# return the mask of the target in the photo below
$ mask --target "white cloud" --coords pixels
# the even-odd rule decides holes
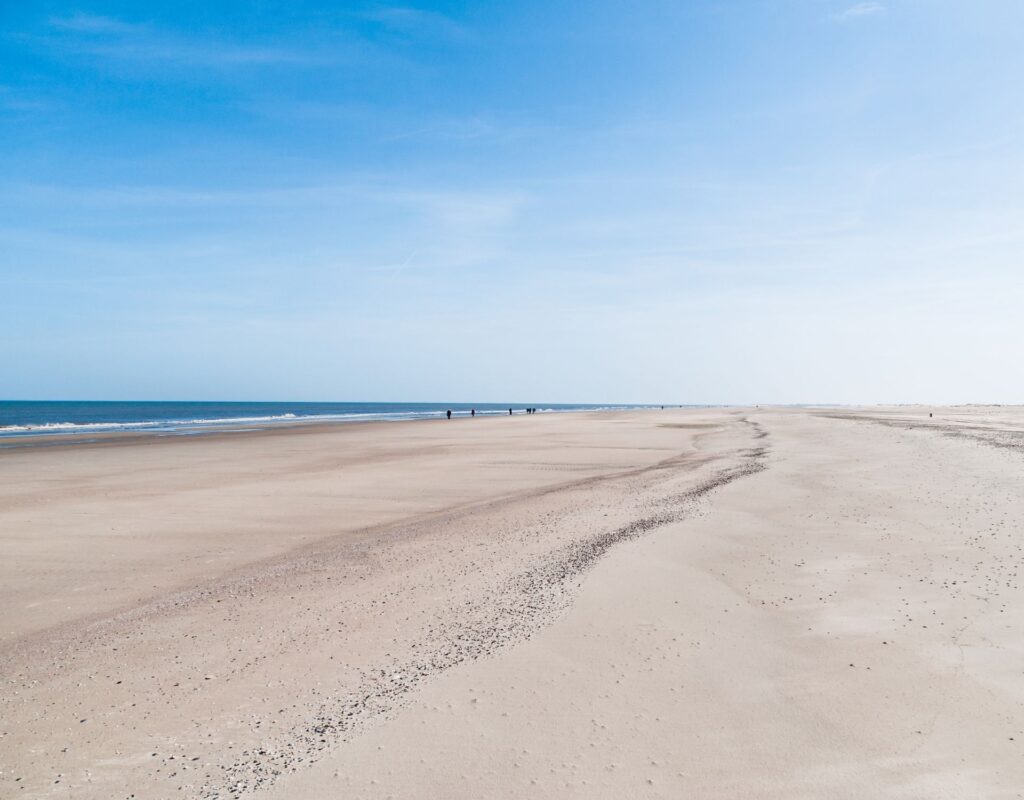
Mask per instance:
[[[861,18],[880,14],[886,11],[886,7],[883,3],[870,0],[869,1],[857,3],[833,15],[834,19],[840,22],[846,22]]]

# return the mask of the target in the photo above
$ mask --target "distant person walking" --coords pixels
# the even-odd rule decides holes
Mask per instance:
[[[452,413],[450,409],[448,409],[446,413],[448,421],[449,419],[450,421],[452,414]]]
[[[474,417],[475,417],[475,409],[471,409],[471,416]]]
[[[509,414],[510,416],[514,413],[513,412],[512,408],[509,408]]]

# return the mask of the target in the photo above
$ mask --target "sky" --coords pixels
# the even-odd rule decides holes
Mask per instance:
[[[618,0],[389,3],[231,2],[0,2],[0,397],[11,399],[133,399],[721,403],[1024,402],[1024,4],[1016,0]]]

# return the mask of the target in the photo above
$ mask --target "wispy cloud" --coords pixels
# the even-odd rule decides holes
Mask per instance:
[[[16,113],[42,111],[50,107],[49,103],[38,98],[27,96],[18,90],[8,86],[0,85],[0,112],[7,112]]]
[[[839,22],[847,22],[866,17],[885,13],[887,9],[883,3],[871,0],[857,3],[833,15],[833,19]]]
[[[48,23],[54,35],[36,38],[53,49],[113,60],[178,64],[207,67],[224,67],[254,65],[327,63],[336,59],[325,52],[308,49],[295,49],[274,44],[249,44],[210,38],[185,37],[147,24],[130,22],[112,17],[81,14],[51,18]]]
[[[423,124],[402,127],[398,131],[382,136],[382,141],[390,142],[408,140],[436,140],[462,142],[483,141],[490,143],[510,143],[537,136],[552,129],[550,127],[495,119],[475,115],[473,116],[431,120],[419,120]]]
[[[454,187],[446,189],[391,185],[387,182],[354,181],[345,183],[325,183],[309,185],[236,189],[211,189],[149,185],[80,188],[60,185],[0,183],[0,195],[20,196],[24,202],[49,206],[69,204],[81,209],[87,207],[111,209],[180,208],[206,211],[216,207],[230,208],[305,209],[311,207],[326,209],[373,203],[383,207],[404,208],[435,226],[458,228],[491,229],[507,225],[517,217],[529,198],[524,192],[503,189],[477,190]]]
[[[52,27],[62,30],[88,34],[126,34],[143,30],[143,26],[135,25],[110,17],[78,13],[73,15],[62,17],[51,17],[49,22]]]
[[[120,42],[111,44],[87,46],[80,49],[94,55],[114,59],[176,63],[210,67],[283,64],[307,64],[325,61],[312,55],[281,48],[228,45],[221,43],[193,43],[181,41],[148,42]]]
[[[405,7],[382,7],[364,14],[363,18],[379,24],[395,32],[407,35],[420,35],[437,39],[466,42],[476,38],[471,29],[440,13]]]

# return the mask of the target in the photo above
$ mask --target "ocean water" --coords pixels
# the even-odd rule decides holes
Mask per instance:
[[[473,408],[478,415],[507,415],[511,406],[514,414],[523,414],[528,404],[543,413],[626,408],[619,406],[577,404],[405,403],[212,402],[131,401],[0,401],[0,438],[31,436],[132,431],[163,433],[191,433],[277,424],[402,420],[443,418],[447,409],[452,409],[453,416],[468,416]]]

